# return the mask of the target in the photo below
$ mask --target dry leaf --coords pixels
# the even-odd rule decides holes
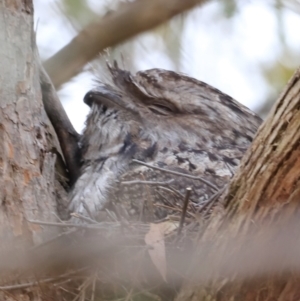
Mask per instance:
[[[162,222],[158,224],[161,230],[164,235],[167,235],[171,233],[175,230],[178,229],[179,223],[180,222],[175,221],[167,220],[169,221]]]
[[[145,235],[145,243],[152,248],[148,250],[151,259],[153,263],[165,281],[166,281],[166,255],[165,251],[164,232],[160,224],[155,224],[151,223],[150,226],[149,232]]]

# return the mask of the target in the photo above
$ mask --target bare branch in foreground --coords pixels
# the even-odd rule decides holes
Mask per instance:
[[[186,249],[178,248],[178,241],[174,244],[165,237],[167,252],[169,279],[179,283],[190,267],[194,268],[188,279],[197,285],[206,285],[216,279],[216,275],[222,278],[245,280],[255,277],[264,277],[289,271],[299,274],[300,268],[299,254],[300,250],[300,238],[298,234],[300,225],[299,215],[296,215],[279,224],[275,221],[266,221],[262,223],[251,224],[249,234],[242,233],[233,235],[227,231],[226,227],[219,229],[219,234],[211,239],[203,239],[196,248],[190,244],[186,245]],[[18,266],[21,272],[35,270],[42,274],[47,275],[48,261],[54,258],[56,262],[61,263],[69,259],[68,264],[72,263],[78,272],[78,261],[82,267],[96,267],[101,260],[105,263],[98,266],[102,272],[98,275],[112,276],[117,275],[119,281],[127,281],[132,274],[132,268],[134,264],[140,264],[145,277],[152,273],[147,265],[148,257],[143,255],[142,251],[147,247],[141,240],[149,230],[149,225],[136,224],[126,228],[120,224],[112,236],[110,231],[113,223],[106,223],[106,227],[100,232],[94,232],[95,228],[84,228],[88,231],[83,235],[78,235],[72,240],[72,244],[60,244],[48,245],[45,254],[41,248],[34,250],[30,249],[19,256],[14,249],[1,250],[0,255],[1,272],[14,270],[16,265],[16,257],[19,261]],[[5,281],[0,288],[4,290],[19,289],[39,284],[35,281],[16,283],[16,281]],[[40,283],[55,282],[70,275],[63,273],[55,276],[41,278]],[[234,220],[226,220],[225,224],[232,224]],[[139,250],[141,256],[137,258]],[[173,233],[178,232],[176,227]],[[34,221],[39,224],[44,222]],[[199,234],[195,233],[194,239]],[[133,255],[129,259],[128,254]],[[285,210],[284,215],[289,212]],[[119,265],[115,266],[116,261]]]
[[[140,33],[151,29],[165,22],[175,16],[199,4],[206,2],[206,0],[137,0],[131,3],[122,4],[117,11],[112,12],[108,14],[100,20],[89,25],[85,28],[68,44],[45,62],[44,66],[54,85],[57,88],[74,76],[80,72],[84,65],[93,59],[103,50],[108,47],[113,46],[126,40]]]

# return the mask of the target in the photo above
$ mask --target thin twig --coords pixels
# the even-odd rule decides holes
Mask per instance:
[[[235,174],[231,166],[226,162],[225,163],[225,164],[230,172],[231,174],[231,179]]]
[[[127,295],[124,301],[130,301],[128,300],[132,298],[133,288],[130,288],[130,290]]]
[[[161,301],[162,299],[162,298],[155,294],[151,293],[147,291],[143,291],[145,292],[141,292],[140,294],[152,299],[157,301]]]
[[[173,207],[162,204],[154,204],[155,207],[159,207],[168,209],[180,212],[181,212],[181,214],[183,209],[177,207]],[[195,217],[195,215],[187,211],[186,210],[186,214],[188,214],[192,217]],[[154,222],[157,223],[157,221]]]
[[[39,244],[32,247],[31,250],[34,250],[42,247],[54,242],[55,241],[59,239],[64,236],[70,235],[70,234],[75,232],[79,230],[77,229],[71,229],[71,230],[64,232],[63,232],[59,234],[53,238],[47,240]]]
[[[69,290],[68,290],[65,288],[61,286],[58,286],[57,288],[62,290],[67,293],[72,294],[70,295],[75,296],[77,295],[73,292]]]
[[[87,201],[82,200],[81,203],[82,203],[84,208],[88,214],[89,218],[92,220],[94,220],[94,216],[86,202]]]
[[[205,203],[197,212],[197,213],[201,213],[202,212],[207,208],[206,212],[207,214],[212,207],[216,200],[218,200],[219,196],[223,193],[227,186],[226,184],[225,187],[222,188],[217,192],[210,197]]]
[[[95,293],[96,283],[97,277],[97,273],[96,271],[93,277],[92,287],[91,300],[92,301],[96,300],[95,299]]]
[[[59,222],[64,223],[64,222],[55,212],[51,212],[56,218]]]
[[[178,196],[183,199],[184,197],[184,195],[183,195],[178,191],[175,189],[171,187],[167,187],[159,186],[158,188],[172,193],[176,195],[177,196]]]
[[[1,291],[12,299],[17,300],[15,301],[19,301],[19,299],[18,299],[12,294],[7,291],[0,289],[0,291]]]
[[[169,201],[159,190],[156,190],[156,192],[160,197],[163,202],[164,200],[164,203],[168,204],[172,209],[174,205],[174,204]]]
[[[116,214],[114,212],[107,209],[105,209],[105,210],[107,214],[111,219],[111,220],[115,222],[119,222],[119,221]]]
[[[195,180],[198,180],[217,191],[220,189],[210,182],[206,180],[201,177],[194,176],[186,174],[179,172],[166,169],[155,166],[152,165],[135,159],[133,159],[132,162],[149,167],[150,168],[158,170],[163,172],[188,178]]]
[[[86,279],[85,279],[81,285],[77,288],[79,291],[78,295],[72,300],[75,301],[79,299],[81,296],[81,300],[84,300],[85,298],[85,291],[88,287],[90,284],[90,277]]]
[[[182,230],[186,214],[187,209],[190,196],[191,192],[191,187],[187,187],[186,190],[186,194],[183,207],[182,212],[182,213],[179,226],[178,231],[178,236],[180,235]]]
[[[77,218],[90,223],[93,224],[99,224],[98,222],[93,219],[82,215],[78,213],[71,213],[70,215],[73,217]]]
[[[47,283],[55,281],[63,278],[68,277],[81,272],[87,269],[89,267],[83,267],[85,268],[78,269],[78,270],[66,273],[57,277],[48,278],[37,281],[30,282],[21,284],[12,285],[4,286],[0,286],[0,290],[11,290],[22,289],[34,286],[36,286],[42,283]]]
[[[70,227],[86,229],[96,229],[111,228],[112,226],[119,227],[121,226],[121,223],[111,222],[110,223],[106,222],[99,223],[95,224],[84,224],[66,223],[62,224],[53,222],[47,222],[35,220],[28,220],[28,222],[35,224],[50,226],[61,227]]]
[[[56,283],[53,284],[54,287],[58,287],[64,284],[69,283],[71,282],[73,278],[68,278],[70,279],[66,279],[60,282]]]
[[[31,220],[27,219],[28,222],[30,223],[42,225],[49,226],[67,227],[71,227],[75,226],[76,228],[76,224],[69,223],[65,223],[51,222],[47,222],[36,220]]]
[[[136,180],[134,181],[125,181],[119,182],[123,185],[132,185],[136,184],[147,185],[168,185],[172,183],[173,181],[174,183],[174,179],[171,179],[171,180],[163,182],[147,181]]]

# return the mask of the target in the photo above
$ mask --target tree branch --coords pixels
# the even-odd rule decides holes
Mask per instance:
[[[251,146],[246,153],[225,197],[223,201],[227,204],[231,212],[238,212],[252,216],[259,209],[266,208],[270,208],[296,201],[300,198],[300,143],[300,69],[298,69],[273,107],[266,120],[260,128]]]
[[[64,157],[67,168],[69,172],[70,184],[71,186],[76,181],[79,175],[80,169],[79,163],[80,159],[80,152],[78,144],[79,136],[68,118],[64,109],[57,95],[54,87],[49,77],[40,63],[40,81],[42,92],[42,97],[45,109],[48,116],[53,126],[58,137],[59,141]]]
[[[93,59],[103,50],[108,47],[113,46],[140,33],[151,29],[165,22],[175,16],[197,5],[206,2],[206,0],[137,0],[133,2],[120,5],[119,9],[108,14],[100,20],[89,25],[80,32],[72,41],[44,63],[44,66],[56,89],[57,88],[74,76],[80,72],[84,65]]]

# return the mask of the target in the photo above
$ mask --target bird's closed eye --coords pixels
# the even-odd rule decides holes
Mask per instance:
[[[161,115],[167,116],[173,112],[173,110],[168,107],[165,106],[160,104],[156,104],[154,105],[150,105],[149,108],[152,112],[156,114]]]

